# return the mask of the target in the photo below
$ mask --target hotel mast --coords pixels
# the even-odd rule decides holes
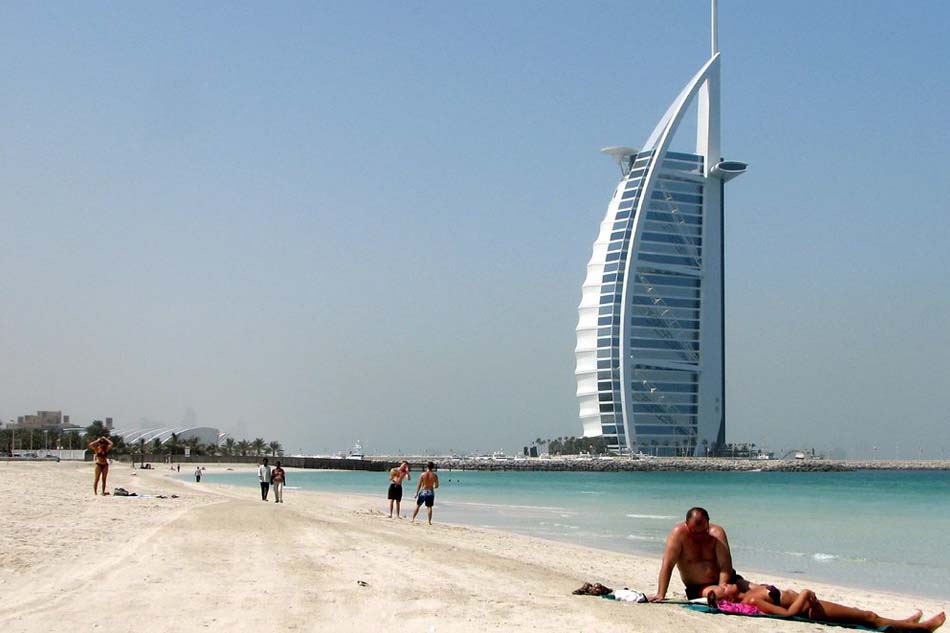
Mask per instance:
[[[609,204],[587,268],[577,326],[576,381],[584,437],[603,436],[611,448],[622,451],[701,455],[725,441],[723,227],[723,184],[746,171],[747,164],[720,158],[720,55],[718,49],[716,0],[712,0],[711,55],[672,103],[642,148],[612,147],[601,150],[617,159],[623,175]],[[670,144],[685,112],[696,99],[698,114],[695,154],[669,151]]]

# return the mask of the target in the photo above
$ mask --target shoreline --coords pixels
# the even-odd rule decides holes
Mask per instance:
[[[120,631],[301,630],[327,625],[344,632],[395,626],[431,631],[508,631],[519,628],[551,633],[568,630],[706,632],[803,630],[798,622],[699,614],[673,604],[631,605],[570,594],[585,580],[653,592],[659,559],[571,544],[499,530],[436,522],[433,526],[388,518],[378,497],[296,490],[286,492],[286,504],[262,503],[256,487],[183,480],[185,472],[131,470],[127,464],[115,464],[110,473],[110,488],[121,486],[144,495],[137,498],[92,496],[92,465],[71,463],[34,464],[0,463],[0,492],[7,501],[0,519],[0,622],[8,632],[73,631],[76,622],[94,618],[101,628]],[[808,582],[821,596],[898,618],[920,607],[929,615],[948,608],[947,601]],[[248,464],[209,467],[209,475],[231,468],[253,474]],[[766,576],[775,582],[800,588],[800,580]],[[683,594],[675,572],[669,599]],[[24,479],[37,489],[23,496],[20,486]]]
[[[437,469],[453,471],[542,472],[797,472],[801,473],[822,472],[893,471],[950,471],[950,460],[843,460],[810,458],[801,460],[791,459],[757,459],[710,457],[595,457],[562,456],[541,458],[459,458],[448,456],[403,456],[377,455],[356,459],[334,458],[322,456],[294,456],[268,457],[273,460],[282,460],[286,467],[316,470],[349,471],[357,470],[384,471],[406,459],[415,469],[422,469],[427,461],[434,461]],[[263,456],[175,456],[174,464],[190,465],[240,465],[257,464]],[[41,458],[0,457],[0,463],[9,462],[41,463],[55,461]],[[166,465],[164,455],[144,455],[144,461],[160,467]],[[139,455],[123,455],[115,459],[117,463],[127,464],[129,459],[139,460]],[[91,454],[86,456],[84,463],[91,463]]]
[[[837,588],[851,593],[864,592],[886,595],[896,600],[907,601],[921,600],[936,601],[943,597],[886,590],[873,586],[864,586],[826,580],[805,574],[792,576],[752,566],[743,566],[739,573],[747,578],[794,588],[810,587]],[[448,526],[536,540],[556,546],[568,546],[618,556],[628,556],[653,565],[657,574],[661,563],[661,557],[633,547],[629,549],[616,549],[579,542],[566,536],[562,538],[540,536],[523,532],[513,528],[480,525],[466,522],[446,521],[438,519],[438,523]],[[370,511],[384,513],[388,503],[382,492],[378,495],[361,492],[346,491],[346,497],[359,501]],[[208,469],[209,474],[246,474],[256,476],[256,469],[246,464],[229,464],[215,470]],[[310,496],[323,502],[327,502],[342,494],[290,487],[293,494]],[[238,490],[257,489],[254,485],[250,484],[208,482],[202,485]],[[174,473],[170,471],[157,471],[162,475],[175,482],[192,483],[184,478],[184,473]],[[671,589],[681,585],[678,575],[674,570]],[[288,469],[288,473],[313,471],[299,468]],[[654,576],[652,589],[643,592],[649,594],[656,590],[656,580]],[[464,504],[464,502],[442,502],[446,504]],[[406,507],[411,511],[413,505],[409,503]],[[324,471],[329,472],[353,472],[349,471]],[[683,593],[682,588],[677,591]]]

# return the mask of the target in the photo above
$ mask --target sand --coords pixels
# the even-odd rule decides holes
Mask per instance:
[[[820,625],[696,613],[672,604],[623,604],[570,593],[585,580],[653,592],[659,561],[488,530],[438,523],[432,526],[387,518],[384,492],[377,499],[288,490],[285,504],[263,503],[256,489],[173,480],[168,470],[144,471],[115,463],[108,483],[144,494],[180,495],[178,499],[93,497],[91,464],[0,462],[0,629],[5,633],[25,631],[293,631],[297,630],[372,631],[390,627],[414,631],[598,631],[835,631]],[[903,617],[920,607],[927,616],[950,607],[950,603],[807,582],[821,597],[871,609],[888,616]],[[763,580],[801,589],[802,581],[771,576]],[[670,597],[682,597],[682,587],[675,573]],[[215,464],[209,473],[227,468]]]

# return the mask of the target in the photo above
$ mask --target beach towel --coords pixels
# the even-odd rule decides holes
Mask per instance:
[[[897,630],[889,626],[877,628],[871,628],[859,625],[813,620],[796,616],[779,616],[766,614],[761,612],[756,608],[752,607],[757,613],[747,613],[740,609],[736,610],[731,610],[712,608],[705,604],[695,603],[687,603],[680,605],[691,610],[705,613],[742,616],[746,617],[767,618],[773,618],[818,624],[826,626],[868,631],[892,632]],[[722,602],[720,606],[724,606],[729,603]],[[740,606],[734,604],[731,606]]]

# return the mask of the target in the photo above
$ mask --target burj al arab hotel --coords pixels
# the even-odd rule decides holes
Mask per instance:
[[[600,226],[584,281],[577,328],[576,381],[584,437],[604,436],[609,447],[620,452],[691,455],[703,455],[725,441],[723,228],[724,184],[747,170],[745,163],[722,159],[720,152],[720,54],[718,50],[716,0],[712,0],[712,54],[676,97],[641,149],[613,147],[603,149],[620,163],[622,176]],[[694,101],[698,115],[695,153],[673,152],[669,148],[686,111]]]

